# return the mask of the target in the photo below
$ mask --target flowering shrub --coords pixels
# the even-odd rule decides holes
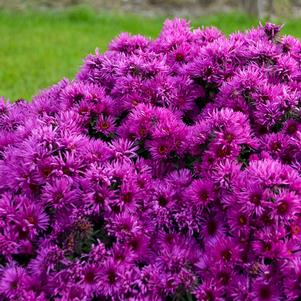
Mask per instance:
[[[166,21],[160,36],[152,41],[140,35],[122,34],[111,43],[106,53],[89,55],[74,81],[64,80],[37,95],[30,104],[22,100],[10,104],[2,99],[0,113],[0,192],[0,300],[137,300],[236,300],[295,300],[301,296],[301,134],[300,111],[301,83],[301,43],[290,36],[278,36],[279,27],[269,24],[227,37],[215,28],[191,30],[186,20]]]

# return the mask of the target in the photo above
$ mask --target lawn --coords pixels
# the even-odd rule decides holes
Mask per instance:
[[[11,100],[22,98],[30,100],[33,95],[37,93],[39,89],[47,87],[64,77],[72,78],[80,67],[83,58],[89,53],[93,52],[98,47],[101,51],[105,50],[110,40],[120,32],[125,31],[135,34],[140,33],[147,36],[154,37],[160,32],[164,18],[162,17],[149,18],[132,15],[127,15],[107,13],[95,13],[83,7],[61,12],[0,12],[0,34],[1,38],[0,47],[0,94]],[[192,22],[193,26],[211,25],[218,26],[227,34],[233,31],[242,30],[258,23],[256,19],[239,14],[220,15],[201,17]],[[301,37],[301,20],[291,20],[286,23],[284,32]]]

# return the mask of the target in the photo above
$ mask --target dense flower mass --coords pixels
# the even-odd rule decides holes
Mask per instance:
[[[156,301],[164,300],[237,301],[259,301],[300,300],[301,294],[301,43],[292,36],[279,36],[280,27],[269,23],[242,33],[235,33],[227,37],[215,28],[191,29],[187,20],[166,20],[163,30],[156,40],[124,33],[112,41],[104,54],[89,55],[74,81],[65,79],[34,97],[31,103],[21,100],[11,103],[0,100],[0,300],[31,301],[59,300]]]

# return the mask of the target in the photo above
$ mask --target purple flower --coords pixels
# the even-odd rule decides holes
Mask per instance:
[[[301,127],[300,108],[301,88],[301,42],[290,36],[279,36],[280,26],[269,23],[247,31],[224,35],[216,28],[191,29],[188,21],[176,18],[166,21],[159,38],[152,40],[140,35],[121,34],[110,43],[107,52],[88,55],[74,81],[65,79],[35,96],[30,103],[21,99],[12,104],[0,97],[0,300],[67,300],[127,300],[136,301],[185,300],[221,300],[248,301],[297,300],[301,295],[301,175]]]
[[[213,202],[215,198],[213,183],[208,181],[198,180],[194,180],[191,184],[189,191],[187,191],[192,201],[192,203],[196,205],[201,207],[206,206],[211,202]]]
[[[266,283],[259,280],[254,283],[254,291],[252,295],[253,299],[254,300],[259,301],[263,301],[265,300],[270,301],[274,301],[279,300],[280,296],[281,296],[278,288],[276,284],[272,283]]]
[[[26,286],[26,281],[28,277],[28,276],[25,270],[21,267],[14,265],[10,265],[1,270],[1,275],[0,288],[0,292],[4,297],[11,298],[17,298],[21,296]]]
[[[57,179],[52,183],[47,183],[42,194],[42,200],[47,204],[56,209],[60,209],[70,205],[77,200],[78,194],[76,190],[72,189],[72,181],[67,178],[59,178],[61,179]]]
[[[101,266],[101,270],[99,272],[97,276],[99,289],[100,289],[103,296],[110,297],[116,296],[117,297],[121,294],[122,280],[122,269],[125,268],[112,260],[108,260]]]
[[[222,295],[222,289],[216,285],[212,279],[208,279],[196,289],[195,293],[197,300],[212,300],[221,301],[223,300]]]

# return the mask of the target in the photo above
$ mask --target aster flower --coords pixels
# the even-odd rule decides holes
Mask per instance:
[[[97,282],[98,266],[90,264],[91,265],[85,265],[80,271],[80,278],[79,284],[83,287],[86,294],[88,295],[92,295],[97,289]]]
[[[89,256],[89,261],[94,262],[100,262],[103,260],[106,253],[105,247],[103,243],[98,239],[97,238],[96,242],[91,245],[90,253],[88,254],[92,256],[91,257]]]
[[[20,244],[15,241],[16,239],[15,235],[0,235],[0,251],[2,255],[5,260],[10,259],[11,259],[13,254],[16,254],[18,250],[19,245]]]
[[[75,133],[74,132],[71,136],[71,131],[61,131],[59,136],[57,140],[57,145],[59,149],[60,153],[64,154],[67,152],[74,153],[84,145],[86,144],[88,140],[85,136]]]
[[[75,300],[73,301],[81,300],[85,301],[88,300],[87,293],[86,295],[84,289],[76,284],[69,284],[68,286],[64,288],[64,291],[62,291],[60,299],[61,300],[67,301],[68,300]]]
[[[166,20],[163,27],[162,31],[159,37],[153,46],[154,50],[158,52],[166,52],[170,51],[190,38],[192,34],[191,34],[188,21],[181,19],[177,18],[174,20]]]
[[[293,136],[300,130],[300,124],[296,121],[292,119],[288,120],[287,120],[284,125],[283,130],[285,134]]]
[[[112,210],[118,213],[127,210],[133,212],[139,207],[140,192],[135,182],[130,179],[124,180],[119,187],[118,180],[117,178],[117,180],[113,185],[113,186],[118,185],[118,191],[114,198],[110,201],[110,206]]]
[[[238,199],[238,203],[242,206],[242,210],[248,214],[249,215],[254,213],[258,216],[262,215],[265,209],[269,205],[267,201],[267,195],[265,191],[258,184],[254,183],[253,185],[252,181],[244,190],[239,192],[238,194],[239,198]]]
[[[284,273],[286,277],[287,281],[287,284],[285,288],[285,292],[288,298],[295,299],[299,297],[301,292],[301,287],[300,282],[301,278],[300,262],[300,258],[296,258],[291,261],[291,263],[284,268]]]
[[[161,250],[158,250],[159,253],[158,264],[166,270],[173,273],[176,273],[184,269],[187,265],[191,265],[196,263],[200,255],[192,250],[197,246],[196,241],[192,238],[187,238],[183,236],[174,233],[166,234],[165,235],[161,233],[160,238],[161,246]]]
[[[215,40],[221,37],[223,37],[223,34],[218,28],[214,27],[201,27],[203,28],[198,28],[193,30],[193,37],[195,40],[195,42],[201,46],[208,44],[206,43],[211,43]]]
[[[154,208],[169,208],[173,206],[174,205],[174,201],[175,195],[173,190],[168,187],[165,183],[163,183],[157,182],[154,188],[154,193],[153,198],[155,203],[154,204]]]
[[[167,182],[171,184],[176,190],[181,191],[190,185],[190,183],[192,179],[192,175],[189,169],[179,169],[181,170],[174,171],[167,175]]]
[[[126,54],[129,54],[136,53],[141,50],[146,50],[147,46],[148,47],[149,43],[148,39],[147,39],[141,35],[137,35],[131,36],[130,34],[126,33],[121,33],[119,36],[110,43],[109,48],[110,50],[118,52],[122,52]]]
[[[107,144],[100,140],[91,139],[87,145],[85,145],[79,150],[81,155],[84,159],[84,160],[89,162],[90,163],[98,162],[101,163],[105,162],[110,159],[112,155],[111,150]]]
[[[275,37],[280,31],[283,26],[284,25],[279,25],[281,26],[271,23],[266,23],[263,28],[265,33],[266,33],[266,34],[270,39],[275,38]]]
[[[252,247],[255,253],[259,256],[264,256],[271,259],[280,258],[284,256],[284,252],[285,250],[282,245],[283,243],[278,236],[280,234],[276,233],[273,233],[273,234],[266,231],[264,232],[259,232],[253,242],[253,246]]]
[[[190,197],[194,203],[198,206],[206,206],[211,202],[213,202],[215,197],[213,183],[208,181],[198,180],[194,180],[196,181],[193,181],[189,189],[189,193]]]
[[[43,90],[37,95],[33,97],[33,112],[41,116],[45,113],[45,114],[50,115],[57,113],[60,111],[61,107],[62,106],[58,105],[57,99],[59,98],[62,91],[69,83],[69,80],[65,78],[58,83],[47,89]]]
[[[250,296],[248,284],[249,280],[247,277],[241,276],[243,277],[235,277],[231,284],[232,286],[230,290],[230,294],[234,301],[247,301],[252,300],[252,297]]]
[[[85,99],[87,95],[88,89],[86,89],[85,85],[81,83],[71,83],[70,85],[66,86],[62,92],[61,91],[60,96],[62,100],[66,105],[68,107],[70,107],[75,104],[79,104],[81,101]]]
[[[240,208],[235,206],[234,208],[234,206],[230,208],[229,209],[227,213],[228,217],[228,223],[232,233],[239,236],[242,234],[248,233],[250,229],[249,226],[251,217]]]
[[[33,291],[22,291],[22,295],[19,300],[22,301],[46,301],[47,299],[44,293],[38,294],[40,293],[36,293]]]
[[[209,214],[203,214],[202,218],[200,222],[200,234],[203,239],[209,243],[213,242],[217,240],[225,234],[225,223],[222,216],[218,213],[212,210]]]
[[[276,76],[280,79],[281,82],[287,82],[294,79],[297,75],[295,72],[297,64],[297,63],[291,56],[287,55],[285,56],[283,56],[278,59],[277,66],[274,71]]]
[[[69,110],[60,113],[58,119],[57,124],[58,122],[58,127],[65,130],[70,133],[71,132],[77,133],[79,134],[83,132],[83,127],[86,120],[75,110]]]
[[[142,259],[142,260],[147,258],[148,256],[148,249],[149,243],[150,241],[148,236],[142,233],[135,233],[135,234],[130,237],[131,238],[126,239],[126,244],[133,252],[134,257],[136,257]]]
[[[71,203],[76,201],[78,196],[78,192],[76,190],[72,189],[72,181],[66,178],[62,178],[60,179],[56,179],[52,184],[48,183],[45,186],[42,195],[42,199],[45,203],[58,209],[62,208],[68,204],[72,204]]]
[[[82,197],[84,201],[84,205],[83,203],[85,213],[89,215],[95,216],[99,216],[104,210],[109,201],[109,200],[113,195],[111,191],[107,188],[99,188],[92,192],[88,192],[83,194]]]
[[[293,239],[294,238],[299,238],[299,237],[301,233],[301,221],[299,217],[297,217],[290,225],[290,233]]]
[[[110,43],[107,52],[88,55],[74,81],[64,80],[34,96],[31,103],[20,99],[13,103],[0,99],[0,300],[107,300],[156,301],[171,299],[222,300],[246,301],[250,300],[295,300],[301,296],[300,234],[301,158],[300,108],[301,88],[300,64],[301,42],[290,36],[278,37],[281,26],[268,23],[247,31],[224,35],[216,28],[191,29],[188,21],[176,18],[166,21],[158,38],[153,40],[141,36],[123,33]]]
[[[207,280],[206,282],[202,284],[196,289],[195,294],[196,298],[201,301],[212,300],[222,301],[223,300],[222,296],[223,294],[221,288],[216,285],[213,280]]]
[[[84,169],[85,165],[85,163],[72,152],[64,152],[64,151],[59,153],[59,155],[56,159],[55,170],[56,168],[56,175],[59,177],[67,176],[76,178],[80,172]]]
[[[288,185],[288,178],[286,175],[291,172],[291,176],[294,177],[294,172],[289,170],[286,166],[284,167],[279,161],[275,161],[270,159],[255,161],[251,162],[248,170],[246,173],[252,181],[253,179],[255,183],[264,183],[265,187],[270,187],[276,184],[281,185]]]
[[[137,257],[134,252],[129,246],[124,244],[124,242],[120,242],[122,243],[118,243],[114,244],[114,245],[110,251],[109,255],[113,258],[114,262],[115,262],[122,265],[123,264],[133,264],[133,263]]]
[[[25,270],[21,267],[14,265],[10,265],[12,266],[8,266],[1,271],[0,286],[0,292],[5,296],[8,298],[15,298],[19,296],[21,296],[23,289],[25,289],[27,275]]]
[[[240,170],[239,166],[236,162],[229,160],[225,160],[224,162],[215,165],[212,174],[213,172],[212,178],[214,183],[218,184],[221,188],[230,189],[231,191],[233,184],[233,183],[238,176],[239,174],[239,170]]]
[[[300,41],[293,37],[288,35],[282,35],[279,42],[281,48],[284,53],[291,53],[291,54],[294,58],[298,58],[298,49],[300,49]]]
[[[91,163],[89,167],[85,172],[85,179],[81,183],[84,189],[90,191],[91,187],[92,188],[99,191],[96,192],[101,192],[98,190],[102,188],[104,189],[108,188],[110,184],[110,179],[109,174],[105,171],[105,167],[102,165],[98,163]]]
[[[137,217],[129,214],[128,212],[124,212],[124,213],[119,214],[111,218],[107,227],[109,232],[116,235],[117,238],[120,239],[137,234],[142,233],[142,227],[139,223]]]
[[[111,260],[108,260],[103,264],[102,268],[102,272],[98,274],[97,278],[99,287],[102,295],[110,297],[111,296],[119,296],[120,294],[121,287],[122,283],[122,270],[124,267],[117,264]]]
[[[213,252],[213,257],[216,261],[227,264],[232,264],[237,260],[240,248],[240,246],[236,244],[235,243],[231,238],[221,237],[220,238],[211,244]]]
[[[177,68],[184,64],[187,64],[189,60],[190,57],[191,59],[191,50],[188,44],[183,43],[176,48],[178,49],[176,49],[169,54],[167,58],[167,63],[172,66],[174,67],[175,71],[177,71]]]
[[[111,116],[105,117],[107,116],[100,115],[98,118],[97,122],[95,126],[95,127],[97,131],[102,133],[106,135],[110,135],[109,134],[114,132],[114,120]]]
[[[152,156],[155,160],[160,160],[167,159],[169,155],[172,150],[172,142],[169,141],[165,139],[159,139],[148,142],[148,146],[149,150]]]
[[[275,198],[276,199],[274,205],[274,215],[282,220],[282,222],[288,222],[288,218],[295,219],[295,217],[300,211],[300,207],[299,200],[295,193],[293,192],[280,191]]]
[[[47,229],[49,222],[49,217],[39,205],[30,204],[29,201],[24,200],[22,204],[19,207],[17,218],[20,222],[18,223],[21,228],[22,228],[25,232],[26,230],[30,232],[32,236],[36,234],[37,234],[38,231],[44,231]]]
[[[137,151],[138,147],[134,145],[135,144],[125,139],[120,139],[118,140],[114,140],[111,145],[111,148],[113,152],[115,158],[119,160],[123,160],[129,158],[129,159],[134,158],[138,155],[135,152]]]
[[[45,241],[39,249],[38,252],[37,257],[31,261],[29,265],[29,270],[33,273],[31,274],[43,276],[46,275],[44,274],[48,275],[53,272],[58,270],[63,266],[68,264],[68,260],[66,259],[65,259],[63,251],[57,246],[56,245],[49,242]]]
[[[276,284],[270,283],[264,283],[261,281],[256,281],[254,284],[254,293],[252,293],[253,300],[259,301],[263,301],[265,300],[270,301],[279,300],[280,296],[281,296],[278,288]]]

